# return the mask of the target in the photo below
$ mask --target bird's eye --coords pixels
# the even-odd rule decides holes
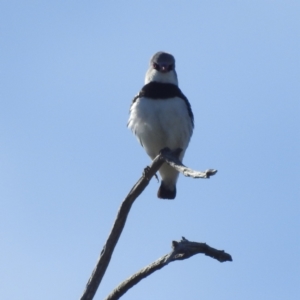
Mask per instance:
[[[159,70],[159,65],[157,63],[153,63],[153,68],[157,70]]]
[[[171,63],[168,67],[168,71],[170,71],[174,69],[174,65],[172,64]]]

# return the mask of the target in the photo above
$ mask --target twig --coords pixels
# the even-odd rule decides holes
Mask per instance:
[[[200,178],[208,178],[211,176],[215,175],[218,171],[214,169],[207,169],[206,171],[202,172],[196,171],[189,168],[182,164],[180,160],[176,157],[173,154],[168,148],[166,148],[161,151],[161,154],[166,163],[168,164],[182,174],[187,177]]]
[[[197,178],[208,178],[216,173],[216,170],[209,170],[205,172],[197,172],[187,168],[181,164],[181,162],[175,157],[180,151],[180,149],[173,151],[166,148],[162,150],[160,154],[154,159],[150,167],[146,168],[143,175],[134,186],[120,206],[115,222],[107,240],[102,250],[97,263],[87,284],[84,292],[80,299],[81,300],[92,300],[101,282],[110,261],[112,254],[120,236],[125,225],[128,214],[133,203],[148,185],[151,179],[157,172],[164,162],[166,162],[180,172],[187,176],[191,176]],[[197,176],[189,175],[194,173],[199,175]],[[200,177],[199,174],[203,174]]]
[[[165,255],[149,265],[142,269],[138,272],[123,282],[116,288],[112,292],[105,300],[117,300],[122,296],[131,288],[139,282],[154,272],[166,266],[171,262],[179,260],[183,260],[188,258],[196,254],[202,253],[215,259],[221,262],[232,261],[231,255],[223,251],[212,248],[205,243],[191,242],[183,237],[181,241],[177,242],[176,240],[172,242],[173,251],[169,254]]]

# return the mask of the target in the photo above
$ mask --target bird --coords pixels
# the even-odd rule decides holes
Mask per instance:
[[[175,59],[173,55],[167,52],[159,51],[151,57],[149,66],[145,76],[144,85],[140,91],[134,98],[130,106],[129,119],[127,125],[137,138],[140,143],[152,160],[159,154],[162,149],[167,148],[171,150],[175,150],[179,148],[182,150],[178,158],[182,161],[186,150],[189,144],[194,128],[194,118],[190,103],[187,98],[179,88],[177,74],[175,68]],[[164,163],[159,170],[161,178],[161,183],[156,196],[161,199],[175,199],[176,195],[176,185],[179,173],[175,169]]]

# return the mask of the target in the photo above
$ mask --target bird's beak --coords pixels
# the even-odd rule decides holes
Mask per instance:
[[[162,65],[160,66],[160,70],[163,74],[164,73],[168,72],[168,66],[166,65]]]

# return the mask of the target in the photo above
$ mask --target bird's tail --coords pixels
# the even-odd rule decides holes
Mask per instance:
[[[170,200],[175,198],[176,196],[176,185],[172,188],[165,185],[163,181],[162,181],[159,189],[157,193],[157,197],[161,199],[168,199]]]

